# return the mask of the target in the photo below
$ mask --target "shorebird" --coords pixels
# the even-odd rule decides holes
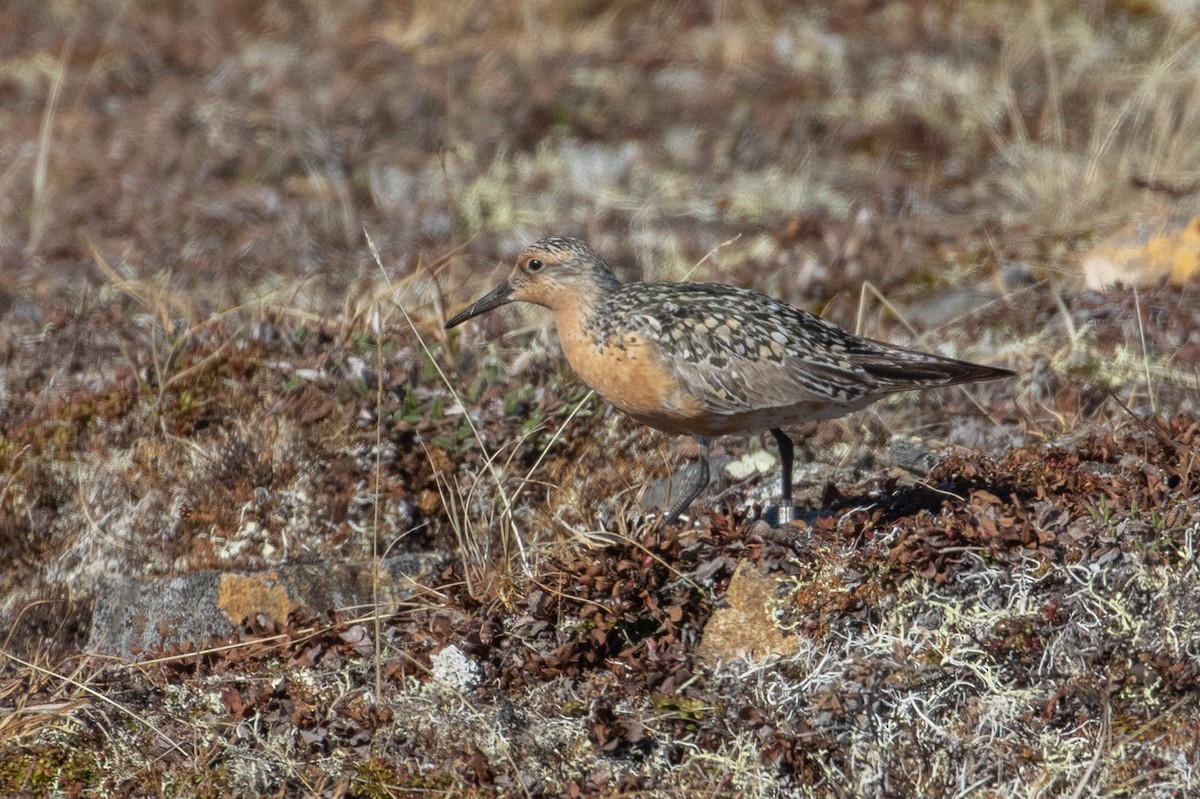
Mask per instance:
[[[522,252],[508,278],[444,324],[447,329],[505,304],[523,300],[552,310],[564,355],[583,381],[619,409],[643,424],[669,433],[692,435],[700,447],[700,463],[661,520],[663,527],[674,522],[708,484],[710,439],[726,434],[770,431],[780,448],[782,499],[775,518],[781,526],[795,517],[792,499],[793,443],[782,427],[843,416],[895,392],[1012,377],[1010,370],[956,360],[856,336],[821,318],[752,290],[714,283],[620,282],[606,261],[579,239],[554,236],[537,241]]]

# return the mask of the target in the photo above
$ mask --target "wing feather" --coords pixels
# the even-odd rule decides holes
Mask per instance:
[[[602,337],[631,330],[654,342],[676,377],[710,414],[733,415],[764,410],[824,404],[854,409],[887,394],[906,390],[996,378],[1013,374],[1007,370],[973,364],[853,336],[832,323],[757,292],[718,284],[690,283],[630,283],[612,294],[594,322]]]

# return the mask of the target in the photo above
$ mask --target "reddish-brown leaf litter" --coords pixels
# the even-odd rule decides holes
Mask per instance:
[[[1200,794],[1200,306],[1189,243],[1200,182],[1200,17],[1190,3],[520,3],[17,2],[0,7],[0,796],[643,796],[1182,797]],[[851,417],[796,429],[798,522],[774,529],[759,518],[779,493],[771,438],[727,436],[713,447],[720,474],[679,524],[658,528],[654,514],[695,449],[618,415],[568,371],[544,311],[503,309],[446,334],[441,324],[505,272],[524,245],[551,233],[585,238],[625,279],[706,280],[756,288],[870,337],[1017,370],[1014,380],[891,398]]]

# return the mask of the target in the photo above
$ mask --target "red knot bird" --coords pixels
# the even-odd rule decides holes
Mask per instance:
[[[549,236],[524,249],[507,279],[445,324],[446,329],[510,302],[523,300],[552,310],[563,352],[582,380],[616,407],[643,424],[666,432],[693,436],[701,449],[699,464],[664,515],[661,525],[672,524],[709,483],[709,450],[712,437],[769,430],[779,445],[782,469],[782,501],[775,517],[781,525],[795,517],[792,499],[793,443],[782,427],[844,416],[892,393],[1002,378],[1014,375],[1010,370],[960,361],[858,337],[817,316],[752,290],[714,283],[620,282],[608,264],[583,241]]]

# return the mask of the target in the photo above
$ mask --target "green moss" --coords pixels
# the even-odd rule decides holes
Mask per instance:
[[[435,795],[478,796],[479,792],[466,789],[454,778],[436,773],[417,775],[378,758],[372,758],[353,767],[354,777],[354,790],[353,795],[365,799],[391,799],[397,795],[397,791],[415,791],[423,794],[427,792]]]
[[[21,796],[86,795],[101,795],[107,792],[104,777],[105,770],[97,760],[96,753],[86,748],[72,748],[54,746],[41,749],[24,749],[14,752],[0,752],[0,795],[17,797]]]

